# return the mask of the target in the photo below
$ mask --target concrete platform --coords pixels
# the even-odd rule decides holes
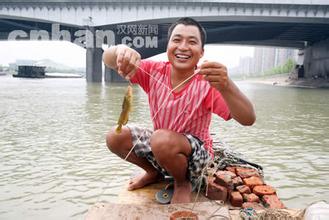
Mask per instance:
[[[228,204],[225,204],[221,201],[212,201],[200,194],[196,200],[196,193],[192,193],[193,203],[162,205],[157,203],[155,199],[155,193],[161,189],[164,188],[167,183],[156,183],[138,190],[130,191],[126,190],[126,186],[119,195],[116,203],[97,203],[90,208],[86,216],[85,220],[103,220],[107,219],[111,220],[132,219],[154,220],[152,219],[160,220],[164,219],[168,220],[173,212],[180,210],[191,210],[195,213],[198,214],[199,220],[206,219],[222,219],[241,220],[240,209],[233,207]],[[301,215],[301,210],[295,210],[285,209],[283,210],[278,210],[281,212],[276,216],[290,216],[287,218],[282,219],[300,219],[297,217]],[[265,212],[274,213],[273,210],[268,210],[266,209],[261,211],[257,211],[257,214],[261,214]],[[277,218],[269,218],[272,219],[279,219]]]

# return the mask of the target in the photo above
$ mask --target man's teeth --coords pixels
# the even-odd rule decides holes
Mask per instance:
[[[186,59],[190,58],[190,56],[186,55],[176,54],[176,56],[177,58]]]

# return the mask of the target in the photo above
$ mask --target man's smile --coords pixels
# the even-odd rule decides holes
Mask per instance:
[[[180,53],[176,53],[175,56],[177,58],[180,60],[187,60],[192,57],[191,56],[191,55],[184,54]]]

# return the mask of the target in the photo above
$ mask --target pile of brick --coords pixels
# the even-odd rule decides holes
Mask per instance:
[[[209,199],[216,200],[222,200],[226,202],[229,201],[232,206],[236,207],[249,208],[251,207],[255,209],[271,208],[278,209],[285,208],[284,204],[280,200],[276,194],[276,190],[272,187],[270,185],[266,185],[263,179],[257,170],[251,168],[239,167],[226,167],[227,169],[218,171],[212,176],[208,178],[208,186],[206,191],[206,195]]]

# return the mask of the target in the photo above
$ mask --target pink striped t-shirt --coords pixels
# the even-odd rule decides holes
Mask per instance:
[[[169,129],[181,133],[187,133],[195,136],[204,142],[206,148],[211,155],[213,155],[212,144],[212,139],[209,132],[209,128],[211,120],[211,114],[212,112],[227,120],[231,118],[229,109],[219,91],[210,86],[208,82],[204,80],[201,75],[196,75],[178,92],[171,92],[172,88],[171,81],[171,64],[168,62],[159,62],[147,60],[142,60],[140,67],[144,71],[138,70],[131,80],[131,82],[139,84],[148,95],[151,116],[153,119],[153,124],[154,130],[161,129]]]

